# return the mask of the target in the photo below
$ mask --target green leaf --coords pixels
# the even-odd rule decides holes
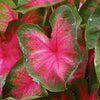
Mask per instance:
[[[93,12],[95,9],[97,5],[100,1],[100,0],[86,0],[86,1],[81,8],[79,12],[83,20],[83,23],[87,23],[89,17]]]
[[[7,77],[6,80],[5,84],[3,88],[2,95],[3,95],[3,99],[8,98],[6,97],[10,98],[11,97],[22,100],[31,100],[42,97],[47,95],[47,94],[46,90],[42,87],[42,85],[35,81],[34,80],[31,76],[30,77],[26,70],[26,68],[23,63],[23,56],[12,68],[9,72]]]
[[[78,10],[80,4],[80,0],[73,0]]]
[[[99,4],[93,14],[89,17],[88,21],[85,32],[85,36],[87,48],[90,49],[94,48],[95,44],[97,43],[98,39],[100,36],[100,4]]]
[[[94,59],[96,73],[99,84],[100,84],[100,38],[96,46],[95,47],[95,61]]]

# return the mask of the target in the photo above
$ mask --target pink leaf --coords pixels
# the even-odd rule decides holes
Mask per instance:
[[[16,31],[17,33],[18,25],[14,25],[16,26],[12,25],[10,28],[10,29],[6,34],[4,40],[3,39],[1,36],[0,41],[0,45],[1,43],[0,48],[0,75],[3,75],[11,69],[11,68],[16,62],[20,57],[22,53],[21,54],[21,50],[20,50],[18,41]]]
[[[26,57],[26,62],[27,68],[33,76],[37,77],[43,83],[49,88],[53,86],[53,87],[58,85],[55,84],[61,84],[60,87],[60,88],[64,89],[65,87],[65,77],[68,78],[67,76],[71,74],[72,70],[76,68],[77,67],[77,63],[80,61],[79,58],[80,52],[75,39],[73,33],[74,35],[74,30],[72,29],[73,25],[71,23],[68,19],[68,18],[64,16],[64,13],[68,11],[66,11],[67,6],[66,8],[65,6],[60,9],[60,8],[53,14],[52,15],[50,20],[52,25],[52,31],[50,40],[46,35],[45,36],[41,28],[37,26],[29,24],[23,26],[19,29],[18,34],[19,39],[24,53]],[[62,8],[64,9],[66,10],[62,10]],[[59,10],[59,14],[58,12]],[[52,21],[53,19],[53,23]]]
[[[4,33],[5,32],[8,25],[10,21],[17,19],[17,17],[18,17],[16,12],[15,11],[11,9],[9,5],[5,3],[0,3],[0,33]]]

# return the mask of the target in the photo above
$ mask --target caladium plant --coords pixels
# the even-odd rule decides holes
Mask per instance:
[[[100,96],[100,56],[99,58],[100,52],[100,27],[99,29],[100,23],[100,17],[99,19],[100,13],[100,0],[41,0],[0,0],[0,100],[100,100],[99,96]]]

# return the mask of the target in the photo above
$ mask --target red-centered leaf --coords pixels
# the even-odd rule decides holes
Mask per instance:
[[[26,69],[26,68],[23,63],[23,58],[21,58],[14,66],[10,71],[7,77],[6,82],[3,89],[3,98],[9,97],[13,97],[17,99],[26,100],[31,100],[35,99],[35,95],[36,97],[37,98],[42,96],[43,95],[47,95],[42,92],[46,92],[45,93],[47,92],[40,86],[39,82],[34,81],[32,77],[30,76],[29,75]]]
[[[13,20],[17,19],[17,13],[13,10],[12,10],[8,4],[4,3],[0,3],[0,33],[4,33],[6,30],[9,22]]]
[[[51,16],[50,18],[50,22],[52,27],[52,31],[51,38],[46,37],[42,29],[38,26],[30,24],[23,25],[18,31],[18,35],[19,41],[25,57],[26,58],[26,62],[25,63],[30,74],[44,84],[44,86],[50,90],[51,91],[60,91],[65,89],[65,84],[66,82],[70,77],[73,72],[77,67],[77,66],[81,59],[81,54],[77,44],[77,34],[75,30],[77,30],[78,24],[79,24],[81,20],[77,13],[77,12],[75,9],[76,13],[77,17],[79,20],[76,24],[76,20],[78,19],[75,19],[76,17],[72,11],[71,9],[73,9],[75,7],[70,5],[66,6],[64,5],[56,10]]]
[[[23,15],[21,19],[25,21],[25,23],[30,24],[30,23],[33,24],[37,24],[42,25],[43,24],[43,20],[45,11],[45,9],[41,8],[42,9],[33,10],[28,12]]]
[[[76,96],[76,100],[97,100],[96,95],[97,97],[97,88],[94,88],[90,89],[91,90],[89,94],[89,90],[88,89],[90,88],[86,87],[88,86],[86,81],[83,79],[77,78],[79,79],[74,79],[72,82],[72,86],[71,87],[73,91],[74,93],[75,91]]]
[[[43,7],[53,6],[54,5],[62,2],[65,0],[24,0],[23,2],[20,0],[18,0],[18,5],[20,6],[18,10],[16,11],[23,13],[25,13],[34,9],[40,8]]]
[[[88,62],[88,50],[86,48],[84,36],[84,31],[81,32],[79,29],[78,34],[78,43],[83,56],[83,60],[79,63],[78,67],[74,73],[69,81],[70,82],[75,78],[79,77],[84,78],[86,73],[87,66]]]
[[[0,39],[0,75],[3,75],[11,69],[11,68],[16,62],[20,57],[22,55],[21,50],[20,50],[18,41],[16,31],[17,33],[18,25],[19,24],[13,23],[10,28],[10,30],[8,30],[6,34],[4,40],[1,36]]]

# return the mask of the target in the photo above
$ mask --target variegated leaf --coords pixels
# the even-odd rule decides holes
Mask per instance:
[[[4,33],[5,32],[10,21],[17,19],[17,17],[18,17],[16,12],[10,8],[10,6],[6,3],[0,3],[0,34]]]
[[[23,0],[18,0],[18,6],[21,6],[16,10],[19,12],[25,13],[34,9],[40,8],[43,7],[53,6],[54,5],[64,1],[65,0],[25,0],[21,1]]]
[[[12,97],[16,99],[25,100],[31,100],[47,95],[47,94],[46,90],[42,88],[42,87],[39,83],[39,82],[34,81],[34,79],[30,76],[29,75],[26,69],[26,68],[23,63],[23,58],[21,58],[13,67],[10,71],[7,77],[6,82],[3,88],[3,98],[10,97]]]
[[[25,63],[30,74],[37,79],[48,89],[52,91],[61,91],[65,89],[65,84],[67,81],[71,76],[77,67],[81,59],[81,55],[77,42],[77,28],[81,20],[77,12],[75,17],[74,14],[71,9],[74,9],[73,11],[76,11],[75,7],[70,5],[66,6],[64,5],[56,10],[51,16],[50,19],[50,21],[52,28],[51,38],[49,39],[44,33],[44,32],[39,26],[30,24],[24,25],[18,30],[18,36],[20,44],[21,47],[24,54],[24,56],[26,59]],[[78,20],[75,18],[79,18],[79,20],[80,21],[76,22]]]

